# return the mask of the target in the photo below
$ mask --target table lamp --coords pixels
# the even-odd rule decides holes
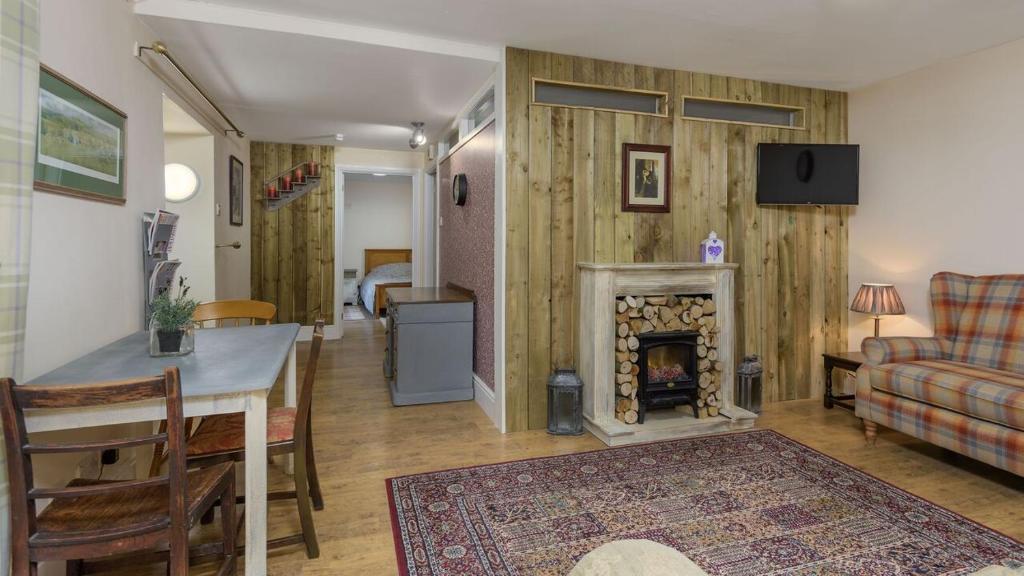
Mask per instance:
[[[850,306],[851,311],[874,315],[874,336],[879,337],[879,329],[880,315],[900,315],[905,314],[905,309],[901,299],[895,288],[892,284],[862,283]]]

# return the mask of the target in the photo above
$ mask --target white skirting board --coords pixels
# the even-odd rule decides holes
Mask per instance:
[[[475,373],[473,377],[474,383],[474,398],[476,402],[496,427],[500,430],[501,428],[499,420],[498,406],[496,400],[494,391],[481,379]]]
[[[324,336],[326,340],[337,340],[341,339],[341,329],[336,325],[326,325],[324,328]],[[307,342],[312,340],[313,332],[313,326],[301,326],[297,337],[297,341]]]

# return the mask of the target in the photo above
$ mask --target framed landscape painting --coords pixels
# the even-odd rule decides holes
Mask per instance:
[[[46,66],[41,66],[34,188],[38,190],[117,204],[125,204],[125,137],[126,115],[120,110]]]
[[[670,212],[671,176],[671,146],[624,143],[622,154],[623,161],[622,172],[622,212]]]
[[[243,185],[244,177],[243,164],[241,160],[231,155],[229,161],[229,202],[230,224],[236,226],[243,226]]]

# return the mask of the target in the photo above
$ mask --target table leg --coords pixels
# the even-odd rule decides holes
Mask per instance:
[[[267,425],[267,400],[266,391],[254,391],[248,395],[248,404],[245,416],[245,518],[246,528],[245,551],[245,576],[265,576],[267,557],[267,447],[266,443]]]
[[[833,408],[833,382],[832,378],[833,368],[831,362],[825,361],[825,385],[824,406],[827,410]]]
[[[297,374],[296,351],[296,345],[293,343],[289,353],[287,363],[285,369],[285,405],[288,407],[297,407]],[[291,475],[294,471],[294,458],[292,454],[284,455],[284,465],[286,473]]]

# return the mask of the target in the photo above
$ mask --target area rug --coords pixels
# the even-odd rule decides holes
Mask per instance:
[[[565,576],[585,553],[607,542],[624,539],[648,539],[678,549],[711,575],[965,575],[991,564],[1017,565],[1024,560],[1023,544],[883,482],[772,431],[758,430],[407,476],[386,480],[400,574],[410,576],[531,575]]]

